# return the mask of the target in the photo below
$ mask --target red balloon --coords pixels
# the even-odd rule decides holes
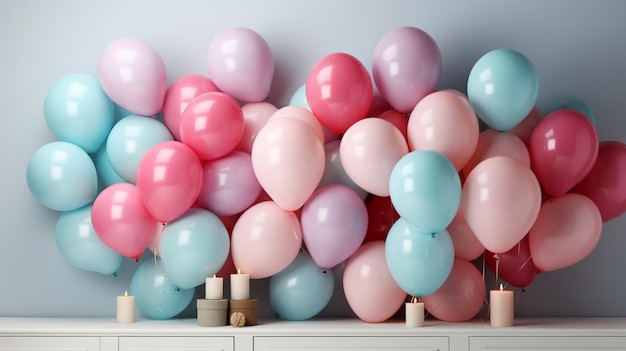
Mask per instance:
[[[365,238],[363,243],[379,240],[385,240],[390,228],[400,217],[399,215],[393,206],[390,197],[385,197],[373,196],[365,202],[368,214],[368,226]]]
[[[396,110],[387,110],[376,117],[386,120],[391,123],[398,128],[404,137],[408,144],[408,138],[407,133],[409,118],[404,114]]]
[[[512,285],[518,287],[525,287],[529,285],[540,271],[535,265],[532,259],[529,244],[528,236],[525,236],[517,245],[510,250],[504,253],[498,254],[497,259],[494,253],[489,252],[485,252],[485,262],[492,271],[496,273],[496,260],[499,260],[498,267],[498,276]]]
[[[381,94],[381,93],[375,90],[373,92],[373,96],[371,104],[367,114],[368,117],[378,116],[384,112],[393,109],[393,108]]]

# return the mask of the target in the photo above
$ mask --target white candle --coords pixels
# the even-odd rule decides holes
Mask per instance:
[[[504,290],[502,284],[500,284],[500,290],[490,290],[490,325],[496,327],[509,327],[514,325],[514,293],[510,290]]]
[[[217,278],[215,274],[213,277],[207,277],[205,287],[205,299],[218,300],[223,299],[223,278],[218,276]]]
[[[407,327],[420,327],[424,326],[424,303],[418,301],[414,297],[411,302],[405,303],[405,319]]]
[[[231,274],[230,279],[230,299],[235,300],[249,300],[249,274],[241,273],[239,268],[237,274]]]
[[[123,296],[117,296],[117,323],[134,323],[135,300],[135,296],[129,296],[127,290]]]

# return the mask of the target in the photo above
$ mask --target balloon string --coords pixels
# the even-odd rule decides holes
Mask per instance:
[[[517,272],[518,273],[530,262],[531,258],[530,256],[518,269]]]
[[[495,262],[495,290],[498,290],[499,270],[499,262],[500,258],[499,258],[498,254],[494,254]]]

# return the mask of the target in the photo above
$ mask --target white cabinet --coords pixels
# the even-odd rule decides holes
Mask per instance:
[[[58,336],[46,337],[22,337],[0,336],[0,347],[0,351],[59,351],[100,351],[100,341],[98,337],[62,337]],[[0,335],[2,334],[1,328],[0,330]]]
[[[562,351],[566,350],[587,351],[626,351],[626,337],[605,337],[583,336],[553,337],[533,337],[528,336],[524,337],[470,337],[470,351],[553,351],[557,350]]]
[[[296,351],[311,351],[315,350],[340,351],[360,351],[365,350],[390,351],[394,350],[413,351],[449,351],[449,341],[447,337],[417,337],[413,336],[381,337],[364,336],[356,337],[335,336],[325,337],[261,337],[254,337],[254,351],[283,351],[287,350]]]
[[[187,350],[192,351],[234,351],[234,337],[225,336],[223,337],[203,337],[199,336],[185,337],[164,337],[153,336],[149,337],[120,337],[118,351],[183,351]]]

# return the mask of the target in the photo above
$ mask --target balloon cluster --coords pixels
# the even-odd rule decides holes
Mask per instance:
[[[409,295],[422,298],[430,314],[445,321],[465,321],[478,313],[486,296],[484,278],[472,261],[480,257],[510,284],[524,288],[538,272],[556,270],[576,263],[590,253],[600,238],[602,223],[626,212],[626,145],[616,141],[599,142],[592,114],[580,99],[565,101],[544,117],[537,107],[538,79],[530,59],[511,49],[499,49],[486,53],[473,65],[467,81],[467,94],[451,89],[437,90],[442,68],[441,52],[429,34],[415,27],[400,27],[389,32],[377,43],[372,62],[372,77],[360,61],[347,53],[326,54],[311,69],[305,82],[293,95],[288,106],[278,108],[268,101],[275,63],[269,46],[259,34],[247,28],[231,28],[216,35],[208,49],[208,77],[196,74],[179,77],[168,86],[165,66],[157,51],[138,39],[117,39],[105,47],[98,60],[97,77],[72,73],[57,81],[46,96],[44,112],[47,125],[58,140],[36,150],[27,167],[27,183],[32,194],[43,206],[62,212],[55,230],[59,250],[73,266],[105,274],[116,274],[124,257],[139,258],[148,248],[156,258],[140,262],[130,287],[144,316],[161,320],[180,314],[193,298],[193,289],[214,273],[228,277],[237,267],[254,279],[270,278],[270,304],[280,317],[292,320],[311,319],[328,304],[340,272],[347,303],[361,320],[378,323],[392,317]],[[480,133],[479,118],[487,127]]]

